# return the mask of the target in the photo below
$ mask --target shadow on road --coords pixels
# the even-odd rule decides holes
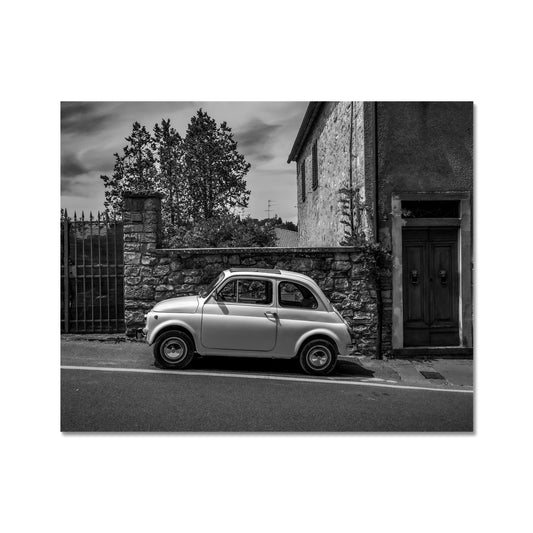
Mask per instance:
[[[242,357],[196,356],[188,368],[192,370],[206,370],[221,371],[244,372],[256,372],[305,375],[299,365],[297,360],[293,359],[289,360],[259,359],[246,358]],[[344,377],[351,377],[355,376],[362,377],[372,377],[374,372],[355,362],[349,361],[338,361],[335,370],[328,376]]]

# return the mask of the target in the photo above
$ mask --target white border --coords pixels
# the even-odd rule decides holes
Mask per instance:
[[[4,6],[1,42],[4,53],[2,97],[3,256],[2,323],[4,327],[2,403],[2,437],[3,522],[5,530],[102,531],[344,531],[355,528],[365,531],[521,531],[530,520],[531,434],[531,331],[530,235],[532,90],[529,52],[533,46],[528,3],[420,2],[287,2],[253,3],[241,1],[181,3],[96,0],[89,5],[58,1],[13,3]],[[59,248],[57,220],[59,211],[59,100],[475,100],[475,116],[476,380],[476,435],[472,436],[379,435],[283,437],[203,436],[62,436],[59,432],[59,289],[57,271]]]

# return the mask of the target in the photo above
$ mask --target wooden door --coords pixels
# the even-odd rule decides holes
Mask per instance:
[[[431,227],[429,228],[404,228],[402,237],[403,245],[403,261],[404,343],[404,347],[423,346],[459,346],[459,279],[457,249],[458,228]]]

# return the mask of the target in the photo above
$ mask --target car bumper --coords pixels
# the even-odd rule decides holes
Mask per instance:
[[[342,356],[346,356],[353,355],[356,349],[356,345],[354,344],[349,344],[345,345],[344,353],[339,354]]]

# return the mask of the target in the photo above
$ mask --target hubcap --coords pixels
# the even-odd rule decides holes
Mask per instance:
[[[307,359],[310,366],[317,369],[325,367],[329,363],[331,356],[330,352],[328,348],[324,346],[315,346],[308,352]]]
[[[187,352],[187,346],[185,342],[181,339],[177,338],[169,338],[164,341],[161,347],[161,352],[165,359],[172,362],[178,362],[186,356]]]

